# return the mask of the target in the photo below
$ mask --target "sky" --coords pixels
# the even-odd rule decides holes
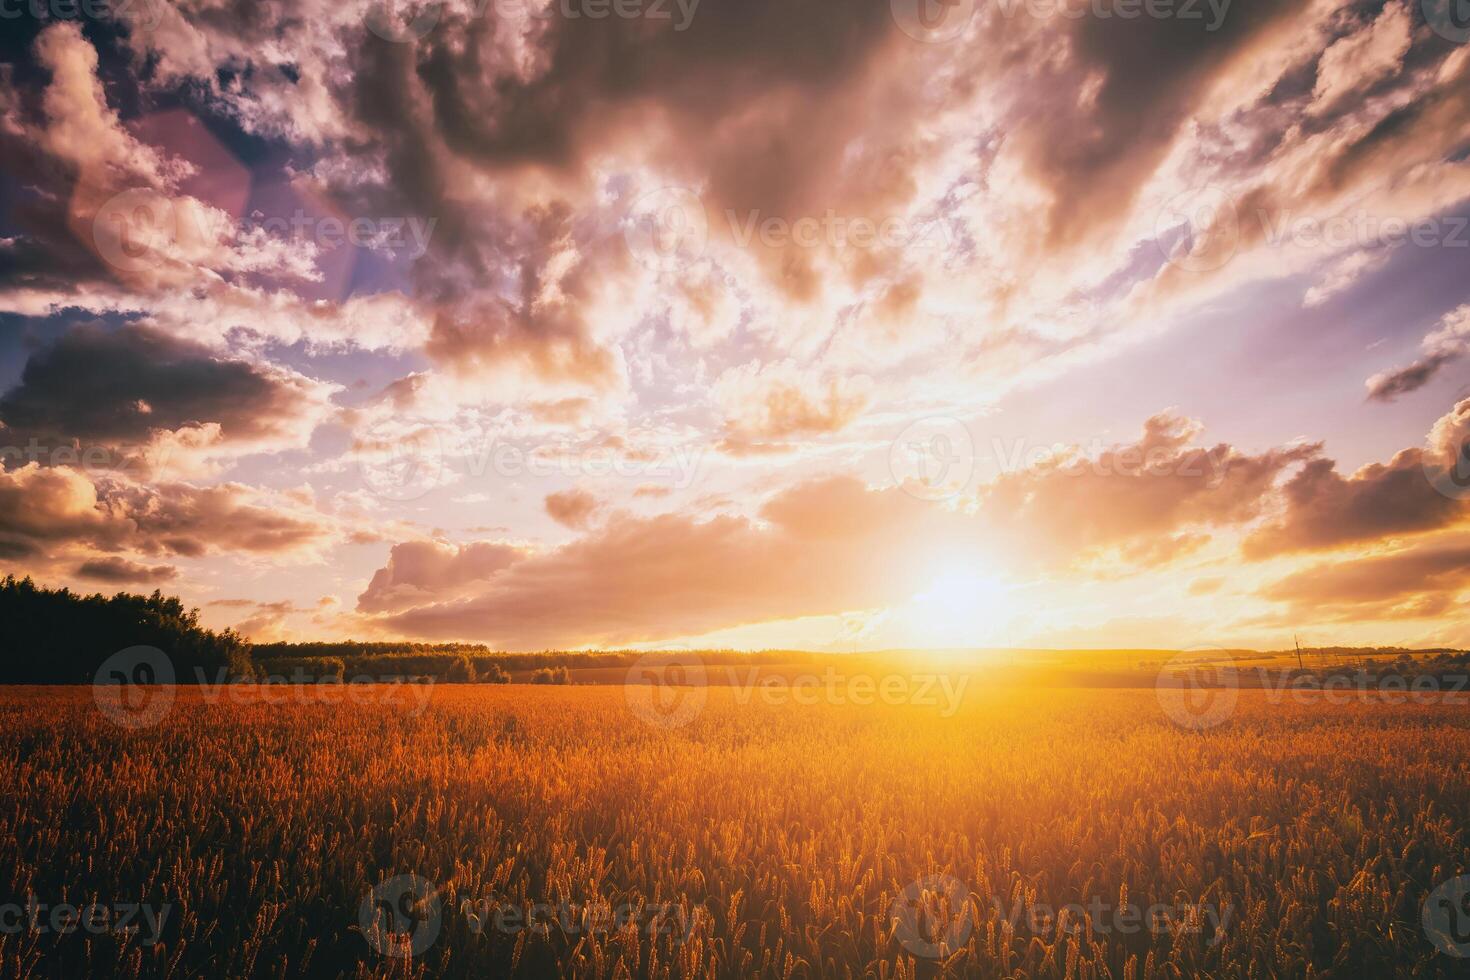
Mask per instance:
[[[554,648],[1283,647],[1292,645],[1470,646],[1470,103],[1470,23],[1453,0],[1373,3],[1240,0],[399,0],[25,0],[0,13],[0,571],[89,592],[164,590],[258,641],[349,638],[479,642],[510,651]]]

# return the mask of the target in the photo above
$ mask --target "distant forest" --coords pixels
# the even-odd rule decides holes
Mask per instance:
[[[232,630],[216,632],[200,626],[198,609],[187,609],[179,599],[157,591],[147,596],[119,592],[113,596],[85,595],[65,589],[52,590],[37,586],[30,580],[7,576],[0,584],[0,621],[5,625],[0,648],[0,682],[16,684],[66,684],[91,682],[99,666],[118,652],[134,646],[152,646],[165,652],[180,683],[253,673],[250,642]]]
[[[651,654],[640,650],[497,652],[482,644],[358,641],[253,644],[234,630],[213,631],[199,624],[199,610],[185,607],[179,598],[161,594],[86,594],[37,586],[31,579],[0,579],[0,621],[6,625],[0,644],[0,684],[68,684],[93,682],[100,666],[120,652],[136,646],[154,647],[165,655],[177,683],[216,682],[226,679],[268,679],[300,682],[339,679],[403,679],[455,683],[572,683],[571,669],[626,667]],[[1365,669],[1372,673],[1467,668],[1470,656],[1459,650],[1326,647],[1301,650],[1307,670]],[[706,666],[831,663],[842,654],[784,650],[759,651],[701,650],[693,652]],[[1235,651],[1243,659],[1286,657],[1293,651],[1267,652]],[[1158,667],[1163,661],[1132,660],[1131,668]],[[1106,659],[1110,651],[1073,651],[1080,659],[1094,653]]]
[[[525,675],[516,679],[543,684],[570,683],[569,667],[616,667],[629,665],[645,654],[636,651],[499,653],[481,644],[356,641],[254,644],[234,630],[213,631],[199,624],[199,610],[186,607],[180,599],[156,591],[149,596],[122,592],[108,596],[37,586],[29,577],[0,579],[0,621],[6,625],[0,644],[0,684],[69,684],[93,682],[99,667],[113,655],[135,646],[155,647],[166,655],[178,683],[276,677],[290,681],[365,678],[406,678],[465,683],[508,683],[513,671]],[[790,663],[812,659],[811,653],[772,651],[753,654],[719,650],[699,652],[704,663]]]
[[[649,654],[643,650],[498,652],[482,644],[357,641],[348,641],[254,644],[253,657],[259,667],[274,675],[289,674],[299,668],[309,676],[340,668],[347,677],[390,673],[413,676],[430,676],[446,680],[498,681],[497,671],[561,671],[550,677],[532,674],[533,683],[562,683],[567,668],[627,667]],[[811,652],[775,650],[752,652],[729,650],[699,650],[699,659],[706,665],[736,664],[741,665],[813,663],[820,656]]]

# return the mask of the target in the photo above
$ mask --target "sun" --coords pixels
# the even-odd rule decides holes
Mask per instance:
[[[1013,613],[1010,600],[1011,588],[991,570],[981,565],[956,562],[937,569],[925,588],[914,595],[905,606],[908,629],[916,646],[971,646],[994,643],[1002,634]]]

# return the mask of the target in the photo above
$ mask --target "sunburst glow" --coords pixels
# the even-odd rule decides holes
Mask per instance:
[[[904,608],[904,627],[915,645],[942,647],[991,644],[1003,638],[1004,628],[1015,613],[1010,600],[1012,590],[1001,578],[984,567],[954,563],[937,571],[924,589],[914,595]]]

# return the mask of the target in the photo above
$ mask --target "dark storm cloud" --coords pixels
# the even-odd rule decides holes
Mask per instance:
[[[77,567],[76,574],[82,578],[117,584],[159,583],[177,578],[177,569],[172,566],[149,566],[114,556],[85,561]]]
[[[0,436],[19,446],[33,438],[44,444],[72,444],[131,447],[147,443],[153,432],[218,423],[224,442],[283,436],[316,406],[314,386],[301,377],[245,362],[220,358],[206,348],[139,324],[119,329],[83,324],[31,356],[24,369],[20,383],[0,396]]]

